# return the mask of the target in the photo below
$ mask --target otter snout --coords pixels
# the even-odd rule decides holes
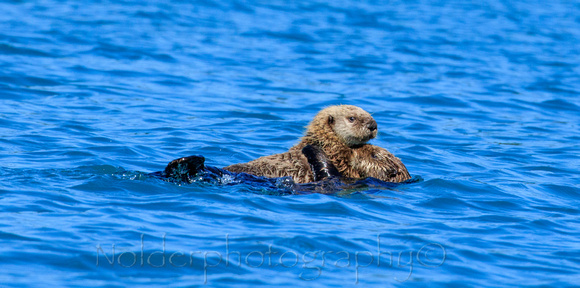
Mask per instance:
[[[375,120],[373,118],[367,125],[368,129],[372,132],[376,130],[377,130],[377,124]]]

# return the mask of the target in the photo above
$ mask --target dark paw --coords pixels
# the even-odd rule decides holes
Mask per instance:
[[[197,174],[201,170],[204,168],[205,157],[201,156],[188,156],[171,161],[166,167],[164,171],[166,177],[178,180],[189,182],[189,179]]]
[[[315,181],[323,180],[332,177],[341,177],[341,175],[333,163],[329,160],[324,152],[320,147],[312,145],[306,145],[302,150],[303,155],[307,158],[308,162],[310,165],[313,175]]]

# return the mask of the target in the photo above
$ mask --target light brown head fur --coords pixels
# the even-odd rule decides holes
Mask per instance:
[[[376,137],[377,133],[377,123],[369,113],[359,107],[350,105],[338,105],[336,106],[331,106],[320,111],[314,118],[309,125],[307,129],[306,136],[302,139],[311,142],[316,142],[308,144],[318,144],[324,146],[331,143],[340,143],[350,147],[361,145]]]

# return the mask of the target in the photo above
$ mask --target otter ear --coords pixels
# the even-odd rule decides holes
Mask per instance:
[[[331,125],[334,123],[334,117],[333,116],[329,116],[328,119],[328,124]]]

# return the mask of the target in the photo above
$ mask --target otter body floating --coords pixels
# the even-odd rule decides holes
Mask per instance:
[[[200,156],[191,156],[177,159],[169,163],[163,173],[155,175],[186,182],[205,173],[209,180],[227,176],[234,179],[251,175],[272,178],[291,177],[295,183],[306,183],[320,181],[329,178],[338,178],[352,182],[351,180],[370,177],[389,182],[402,182],[412,178],[401,160],[383,148],[365,143],[377,136],[377,123],[369,113],[358,107],[350,105],[330,106],[320,111],[308,125],[306,133],[299,143],[290,148],[287,152],[261,157],[250,162],[231,165],[222,169],[204,166],[204,158]]]
[[[374,188],[395,188],[399,183],[388,182],[372,177],[361,179],[349,178],[342,175],[324,153],[320,147],[308,145],[302,151],[310,166],[315,182],[309,183],[295,183],[291,177],[268,178],[245,173],[238,173],[210,166],[205,166],[205,158],[197,155],[179,158],[170,162],[163,171],[151,173],[149,175],[161,178],[166,181],[181,183],[206,183],[227,185],[242,184],[250,184],[255,188],[267,189],[268,193],[284,194],[333,193],[343,190]],[[421,180],[421,177],[406,179],[403,183],[413,183]]]
[[[238,173],[210,166],[204,166],[205,158],[202,156],[192,156],[184,157],[171,161],[163,171],[151,173],[149,175],[174,183],[207,183],[221,185],[249,184],[253,189],[257,189],[263,194],[265,190],[268,194],[281,195],[320,193],[326,194],[335,193],[349,193],[363,189],[381,188],[393,189],[402,183],[387,182],[371,177],[363,179],[358,179],[343,177],[338,171],[334,165],[322,151],[320,147],[308,145],[303,149],[304,156],[307,158],[313,174],[312,176],[317,182],[307,183],[295,183],[291,177],[269,178],[243,173]],[[403,181],[403,183],[410,183],[421,181],[420,176]]]

